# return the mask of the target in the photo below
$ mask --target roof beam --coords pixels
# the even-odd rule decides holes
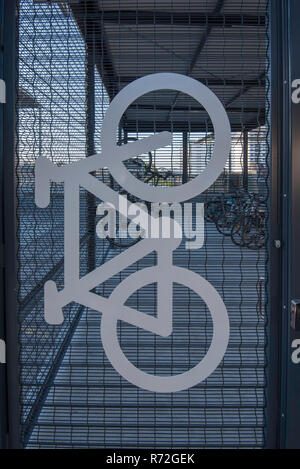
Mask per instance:
[[[127,120],[125,127],[126,131],[134,133],[137,132],[149,132],[149,133],[166,131],[175,132],[181,132],[185,131],[192,132],[213,132],[214,130],[210,121],[203,121],[202,123],[198,121],[193,122],[189,121],[174,121],[170,122],[162,121],[157,121]],[[265,124],[265,116],[258,113],[256,117],[246,122],[231,122],[231,132],[237,132],[245,130],[251,130]]]
[[[242,80],[242,85],[238,92],[231,98],[226,102],[226,108],[236,100],[238,99],[256,85],[248,84],[246,84],[245,81]],[[264,71],[260,73],[260,74],[257,78],[257,82],[264,82],[265,84],[265,71]]]
[[[96,20],[98,9],[98,3],[94,0],[92,0],[85,3],[85,7],[83,9],[81,4],[75,3],[70,4],[71,11],[88,48],[91,41],[95,41],[95,63],[108,94],[111,99],[114,97],[117,92],[118,77],[114,69],[113,63],[107,39],[105,33],[103,24]]]
[[[214,25],[206,24],[206,28],[204,32],[201,37],[197,47],[195,50],[190,62],[189,67],[186,72],[187,75],[190,75],[197,61],[199,56],[205,45],[209,35]],[[212,14],[215,15],[219,14],[222,9],[224,5],[224,0],[217,0],[216,5]]]
[[[213,28],[213,26],[207,24],[205,29],[200,38],[200,40],[191,58],[190,62],[186,71],[186,75],[190,75],[191,74],[198,59],[205,45],[210,33]],[[215,7],[212,13],[214,15],[215,15],[219,14],[222,9],[224,5],[225,0],[217,0]],[[175,106],[176,103],[179,96],[180,92],[178,92],[171,106]],[[166,120],[169,120],[169,118],[171,110],[168,115]]]
[[[194,77],[195,79],[209,87],[220,86],[225,86],[240,87],[244,86],[259,87],[265,87],[265,78],[259,79],[256,78],[252,79],[229,79],[223,78],[225,79],[219,78],[221,79],[210,77]],[[137,79],[143,76],[121,76],[119,81],[121,85],[126,85]]]
[[[165,105],[158,105],[138,104],[134,104],[129,107],[129,109],[144,110],[149,110],[153,112],[158,111],[170,111],[171,106]],[[229,113],[240,113],[244,114],[246,113],[250,113],[254,114],[262,111],[258,108],[236,107],[226,107],[226,111]],[[175,106],[177,107],[172,107],[171,112],[187,112],[206,111],[202,106]]]
[[[211,13],[189,12],[148,11],[138,10],[113,10],[111,11],[98,12],[91,14],[83,15],[86,17],[92,16],[93,20],[100,20],[111,23],[118,24],[135,25],[133,24],[144,25],[149,25],[153,24],[158,25],[166,25],[201,26],[225,27],[240,26],[265,26],[266,22],[265,15],[222,14],[218,12],[221,10]]]

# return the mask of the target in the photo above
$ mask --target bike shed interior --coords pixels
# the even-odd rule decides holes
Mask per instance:
[[[174,255],[174,264],[194,270],[211,282],[223,298],[229,314],[231,331],[228,349],[221,364],[209,378],[188,390],[170,394],[154,393],[136,388],[118,375],[105,356],[100,339],[101,314],[74,303],[64,309],[65,321],[61,326],[50,326],[44,320],[43,287],[46,280],[55,279],[59,289],[63,287],[63,186],[52,183],[51,203],[47,209],[36,208],[34,201],[34,162],[38,156],[46,156],[59,165],[87,157],[101,150],[100,132],[104,115],[111,99],[125,86],[138,78],[151,73],[168,72],[184,74],[199,80],[215,93],[227,110],[232,132],[232,146],[229,160],[223,173],[210,188],[193,201],[207,204],[224,193],[229,200],[236,191],[244,198],[256,194],[264,200],[265,213],[268,218],[270,152],[269,139],[269,48],[267,0],[118,0],[20,1],[17,5],[16,39],[18,50],[16,61],[16,137],[15,141],[18,304],[18,358],[20,365],[18,384],[20,399],[18,445],[29,448],[198,448],[257,448],[267,446],[267,380],[269,363],[267,350],[268,296],[268,245],[253,249],[234,244],[231,238],[220,233],[213,222],[205,221],[205,242],[201,249],[185,249],[184,242]],[[213,149],[213,128],[207,112],[190,97],[179,92],[161,90],[140,97],[123,115],[116,141],[120,144],[165,130],[173,132],[172,146],[152,153],[152,166],[161,176],[147,183],[162,185],[179,185],[187,182],[204,169]],[[181,285],[174,284],[174,333],[168,338],[160,338],[126,324],[119,323],[119,341],[126,355],[138,367],[151,374],[178,374],[192,367],[205,355],[211,341],[212,325],[206,306],[192,291]],[[98,200],[82,188],[80,200],[81,271],[82,276],[121,252],[125,248],[96,237]],[[128,299],[128,305],[148,314],[156,314],[157,286],[153,283],[142,288]],[[96,288],[97,293],[107,297],[118,283],[132,273],[157,263],[153,252]],[[98,170],[95,176],[117,190],[122,191],[106,170]],[[137,167],[128,162],[129,169],[137,174]],[[149,154],[140,158],[147,162]]]

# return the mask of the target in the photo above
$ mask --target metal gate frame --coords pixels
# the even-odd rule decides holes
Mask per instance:
[[[299,27],[300,5],[298,0],[280,1],[278,13],[278,18],[281,22],[279,39],[281,43],[281,49],[278,54],[281,59],[278,65],[278,74],[281,73],[281,79],[278,83],[278,96],[280,121],[278,131],[278,147],[281,157],[278,170],[281,175],[281,190],[277,192],[280,200],[282,219],[282,265],[281,269],[282,285],[281,320],[280,344],[279,354],[281,350],[281,373],[280,380],[281,388],[280,411],[280,430],[278,447],[290,449],[300,449],[300,401],[299,397],[300,383],[300,365],[292,362],[293,341],[300,338],[300,331],[291,328],[291,300],[300,298],[299,270],[300,254],[299,244],[300,230],[300,222],[299,218],[300,202],[299,198],[300,170],[299,148],[300,106],[292,101],[293,81],[300,78],[300,65],[298,48],[300,38]]]
[[[295,253],[300,258],[300,252],[292,252],[290,240],[291,235],[290,200],[294,203],[295,192],[287,191],[291,181],[289,155],[296,155],[295,143],[291,138],[291,122],[293,127],[300,118],[296,112],[291,113],[290,96],[291,87],[290,74],[291,63],[300,76],[300,61],[297,67],[296,49],[299,32],[296,24],[297,14],[300,10],[299,0],[270,0],[269,12],[270,70],[271,86],[269,90],[270,116],[271,127],[270,132],[271,159],[270,200],[269,261],[268,347],[267,406],[267,427],[266,448],[293,447],[300,447],[300,439],[296,437],[300,429],[300,404],[295,398],[296,385],[300,380],[300,373],[295,365],[291,366],[289,339],[289,294],[290,286],[296,278],[295,262],[289,267]],[[15,130],[15,93],[17,42],[15,22],[17,0],[0,0],[1,36],[1,46],[0,70],[6,85],[6,103],[3,107],[3,119],[0,111],[0,136],[4,136],[0,150],[0,164],[2,203],[0,211],[1,221],[1,245],[0,258],[6,257],[6,263],[2,262],[1,275],[0,337],[6,341],[6,373],[1,374],[1,379],[5,375],[5,386],[0,387],[0,447],[21,448],[20,425],[18,333],[17,300],[16,296],[17,274],[16,204],[14,146]]]
[[[280,440],[281,378],[281,352],[282,288],[283,251],[282,246],[282,185],[281,181],[282,177],[282,127],[283,123],[282,114],[282,85],[283,81],[282,72],[283,49],[282,38],[281,9],[283,0],[269,0],[269,18],[268,33],[270,66],[269,71],[269,79],[270,87],[268,91],[270,132],[269,138],[270,150],[270,157],[269,214],[269,271],[268,294],[269,301],[268,307],[268,346],[267,351],[268,357],[267,406],[267,448],[278,448]]]
[[[16,69],[15,65],[17,56],[16,17],[16,0],[1,0],[1,9],[3,14],[1,28],[1,42],[3,58],[3,78],[6,88],[6,103],[2,104],[3,108],[1,159],[2,212],[1,227],[2,244],[1,249],[3,258],[2,269],[3,281],[2,285],[3,291],[1,298],[1,314],[3,318],[5,336],[3,337],[6,345],[6,400],[1,401],[1,418],[6,433],[3,437],[6,447],[16,449],[21,447],[20,438],[20,415],[18,342],[19,328],[17,313],[17,250],[16,227],[16,205],[15,160],[14,156],[15,146],[15,129]]]

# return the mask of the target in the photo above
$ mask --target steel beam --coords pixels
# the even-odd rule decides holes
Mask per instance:
[[[246,129],[243,133],[243,188],[247,193],[248,189],[248,132]]]
[[[163,132],[161,131],[180,132],[186,131],[195,132],[214,132],[213,127],[208,118],[207,121],[200,122],[196,120],[194,122],[186,120],[183,121],[179,120],[168,121],[152,120],[148,121],[138,120],[127,120],[125,126],[126,132]],[[243,122],[231,122],[231,130],[234,131],[240,132],[244,130],[252,130],[265,124],[265,114],[258,114],[256,118]]]
[[[95,154],[95,41],[92,36],[91,39],[86,45],[86,68],[85,72],[86,82],[86,156],[88,157]],[[86,194],[87,206],[87,230],[90,236],[88,250],[88,271],[94,270],[95,266],[95,245],[96,241],[95,236],[95,216],[96,208],[95,199],[93,195],[89,193]]]
[[[220,10],[213,13],[203,13],[195,11],[192,12],[176,11],[171,12],[163,11],[124,10],[115,10],[84,14],[83,12],[79,13],[78,17],[85,16],[94,20],[108,22],[106,23],[133,25],[149,25],[153,24],[158,25],[171,25],[169,24],[188,26],[209,26],[222,28],[236,26],[265,26],[265,15],[237,14],[221,14]]]
[[[231,98],[226,102],[226,107],[227,107],[244,94],[256,85],[248,84],[246,84],[246,83],[242,81],[242,83],[241,87],[237,93]],[[261,72],[255,81],[258,83],[265,83],[265,71]]]
[[[182,149],[183,153],[182,156],[182,182],[183,184],[188,182],[188,132],[186,131],[184,131],[182,135],[183,137],[183,142]]]
[[[213,26],[207,23],[205,29],[200,38],[200,40],[192,56],[189,64],[186,70],[186,75],[190,75],[191,74],[198,59],[204,47],[212,29],[213,29]],[[212,14],[214,15],[219,14],[222,9],[224,5],[224,0],[217,0],[216,5]],[[180,94],[179,91],[176,95],[174,100],[171,107],[175,106],[175,105]],[[169,113],[166,120],[169,120],[170,114],[171,113]]]
[[[280,447],[281,407],[281,342],[282,300],[282,259],[282,249],[276,247],[274,240],[282,240],[282,168],[283,155],[282,150],[282,128],[284,124],[282,113],[283,69],[283,49],[287,42],[282,31],[282,9],[284,2],[280,0],[272,0],[269,4],[269,21],[268,37],[271,41],[268,51],[268,60],[271,65],[270,73],[271,87],[270,91],[271,105],[268,110],[268,117],[271,124],[270,130],[270,159],[268,167],[270,174],[269,201],[268,206],[269,210],[267,254],[268,264],[267,270],[268,274],[268,281],[266,285],[266,291],[267,303],[265,308],[267,320],[266,330],[267,334],[266,357],[266,377],[267,381],[266,398],[266,409],[265,413],[266,423],[265,446],[269,449],[275,449]]]
[[[197,111],[202,112],[206,109],[201,106],[177,106],[159,105],[137,104],[133,104],[127,109],[135,109],[136,111],[141,110],[148,110],[153,112],[158,111],[181,112],[193,112]],[[234,113],[243,114],[256,114],[258,113],[263,114],[265,109],[261,109],[254,107],[226,107],[226,112],[234,114]]]
[[[86,3],[84,9],[81,4],[73,3],[70,4],[70,8],[76,22],[82,35],[82,36],[87,48],[90,42],[95,42],[95,65],[98,70],[107,92],[111,99],[112,99],[118,90],[117,88],[118,78],[113,65],[113,61],[104,29],[104,26],[99,16],[97,21],[98,5],[96,1],[90,1]],[[91,35],[91,30],[92,32],[92,38]]]
[[[222,87],[226,86],[227,87],[240,87],[244,86],[257,87],[265,87],[266,83],[265,78],[259,79],[261,78],[245,79],[231,79],[210,77],[192,76],[196,79],[204,84],[209,87],[221,86]],[[138,76],[121,76],[119,79],[121,85],[124,86],[128,84],[137,79],[142,77],[142,75]]]

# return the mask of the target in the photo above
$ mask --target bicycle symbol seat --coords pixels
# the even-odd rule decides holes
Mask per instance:
[[[103,123],[101,133],[102,153],[59,167],[45,157],[39,157],[36,162],[35,195],[36,204],[40,207],[46,207],[50,201],[50,181],[64,182],[64,288],[58,291],[54,281],[45,282],[45,320],[50,324],[61,324],[64,319],[62,308],[73,301],[102,313],[101,334],[103,346],[108,359],[119,374],[136,386],[153,392],[173,392],[187,389],[206,379],[219,365],[227,349],[229,338],[229,318],[223,301],[213,286],[201,276],[190,270],[174,265],[172,254],[182,241],[181,227],[174,221],[174,228],[172,237],[165,240],[162,236],[145,238],[84,276],[80,278],[79,192],[81,186],[101,200],[112,203],[121,214],[128,201],[90,173],[106,166],[114,178],[126,191],[148,202],[180,202],[190,199],[206,190],[218,177],[225,166],[230,150],[231,130],[225,109],[214,93],[201,83],[189,77],[172,73],[159,73],[146,76],[136,80],[121,90],[108,107]],[[155,187],[135,178],[122,163],[127,159],[169,145],[172,137],[169,132],[164,132],[119,146],[114,142],[120,120],[127,107],[143,94],[162,89],[175,90],[190,95],[206,109],[214,126],[215,142],[213,154],[204,171],[195,178],[182,186],[170,187]],[[148,374],[132,364],[123,352],[118,339],[117,324],[120,320],[162,337],[172,335],[173,301],[173,282],[192,289],[205,303],[212,317],[213,333],[210,346],[205,356],[197,365],[181,374],[166,376]],[[157,254],[157,265],[140,270],[119,283],[108,298],[92,292],[94,288],[154,250]],[[128,298],[137,290],[153,282],[157,283],[157,316],[154,317],[124,305]]]

